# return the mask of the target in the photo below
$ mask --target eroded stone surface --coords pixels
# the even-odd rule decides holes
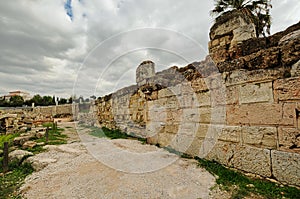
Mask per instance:
[[[286,152],[278,151],[272,151],[272,168],[274,177],[278,180],[284,182],[295,185],[299,185],[300,183],[300,171],[299,167],[300,163],[300,154]]]

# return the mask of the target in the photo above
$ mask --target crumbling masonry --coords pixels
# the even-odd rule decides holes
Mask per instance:
[[[300,23],[293,25],[286,30],[266,38],[253,38],[255,27],[250,24],[238,13],[232,13],[217,20],[210,32],[209,55],[204,61],[193,63],[183,68],[173,67],[164,71],[155,73],[154,63],[150,61],[144,61],[137,69],[137,84],[120,90],[107,96],[100,98],[97,102],[98,119],[101,126],[120,129],[125,132],[147,137],[149,143],[172,147],[177,150],[191,155],[206,158],[243,171],[274,179],[292,185],[300,186],[300,60]]]

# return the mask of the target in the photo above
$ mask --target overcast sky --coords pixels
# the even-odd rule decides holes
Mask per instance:
[[[102,96],[118,89],[135,83],[135,69],[144,60],[153,60],[156,64],[156,72],[174,65],[183,66],[193,61],[201,61],[207,54],[208,33],[213,21],[209,13],[213,6],[213,0],[88,0],[72,0],[69,8],[66,0],[18,0],[8,1],[0,0],[0,95],[13,90],[24,90],[32,94],[53,95],[68,97],[74,93],[86,97],[91,95]],[[273,0],[272,19],[273,17],[272,34],[284,29],[300,20],[300,0]]]

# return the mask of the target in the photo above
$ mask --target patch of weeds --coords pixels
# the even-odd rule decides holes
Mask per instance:
[[[19,136],[20,134],[21,133],[16,133],[14,134],[0,135],[0,148],[2,151],[4,144],[4,142],[8,142],[10,147],[11,145],[12,147],[13,141],[14,138]]]
[[[67,135],[62,134],[62,132],[65,130],[61,128],[59,128],[56,130],[53,129],[49,130],[48,139],[48,145],[57,145],[66,144],[67,142],[66,137],[67,139]],[[44,137],[34,140],[39,143],[42,142],[46,143],[46,140],[45,135]],[[30,150],[35,150],[36,147],[39,147],[37,146]]]
[[[250,195],[251,193],[258,194],[267,198],[282,198],[282,197],[294,199],[299,198],[300,194],[300,190],[296,188],[287,186],[281,187],[277,184],[266,180],[258,179],[252,179],[244,175],[239,172],[231,170],[218,163],[214,161],[210,161],[202,159],[196,157],[195,159],[198,161],[199,165],[204,168],[212,174],[218,176],[216,180],[217,184],[218,184],[227,191],[231,190],[233,186],[237,187],[232,194],[232,198],[235,199],[243,198]]]
[[[146,139],[144,138],[139,137],[133,134],[129,134],[124,133],[117,129],[118,130],[111,130],[107,128],[103,127],[102,128],[94,127],[86,126],[91,129],[90,135],[101,138],[119,139],[136,139],[143,143],[146,143]]]
[[[9,164],[9,168],[10,172],[7,173],[0,176],[0,197],[3,198],[21,198],[17,193],[17,189],[21,186],[24,181],[25,177],[33,172],[33,170],[32,166],[28,163],[24,163],[20,165],[14,162]],[[2,164],[1,166],[1,171],[2,169]]]

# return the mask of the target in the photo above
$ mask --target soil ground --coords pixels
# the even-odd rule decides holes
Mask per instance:
[[[122,139],[111,140],[103,138],[97,138],[89,135],[89,129],[82,127],[76,128],[76,123],[72,122],[61,121],[58,126],[65,129],[64,134],[68,135],[68,144],[48,147],[48,151],[37,155],[38,158],[50,160],[48,166],[39,171],[34,173],[26,178],[25,183],[20,190],[23,196],[28,199],[43,198],[100,198],[117,199],[164,198],[169,199],[178,198],[182,199],[213,198],[230,198],[229,194],[216,188],[215,177],[202,168],[197,167],[196,161],[191,159],[184,159],[177,156],[155,146],[143,144],[136,140]]]

